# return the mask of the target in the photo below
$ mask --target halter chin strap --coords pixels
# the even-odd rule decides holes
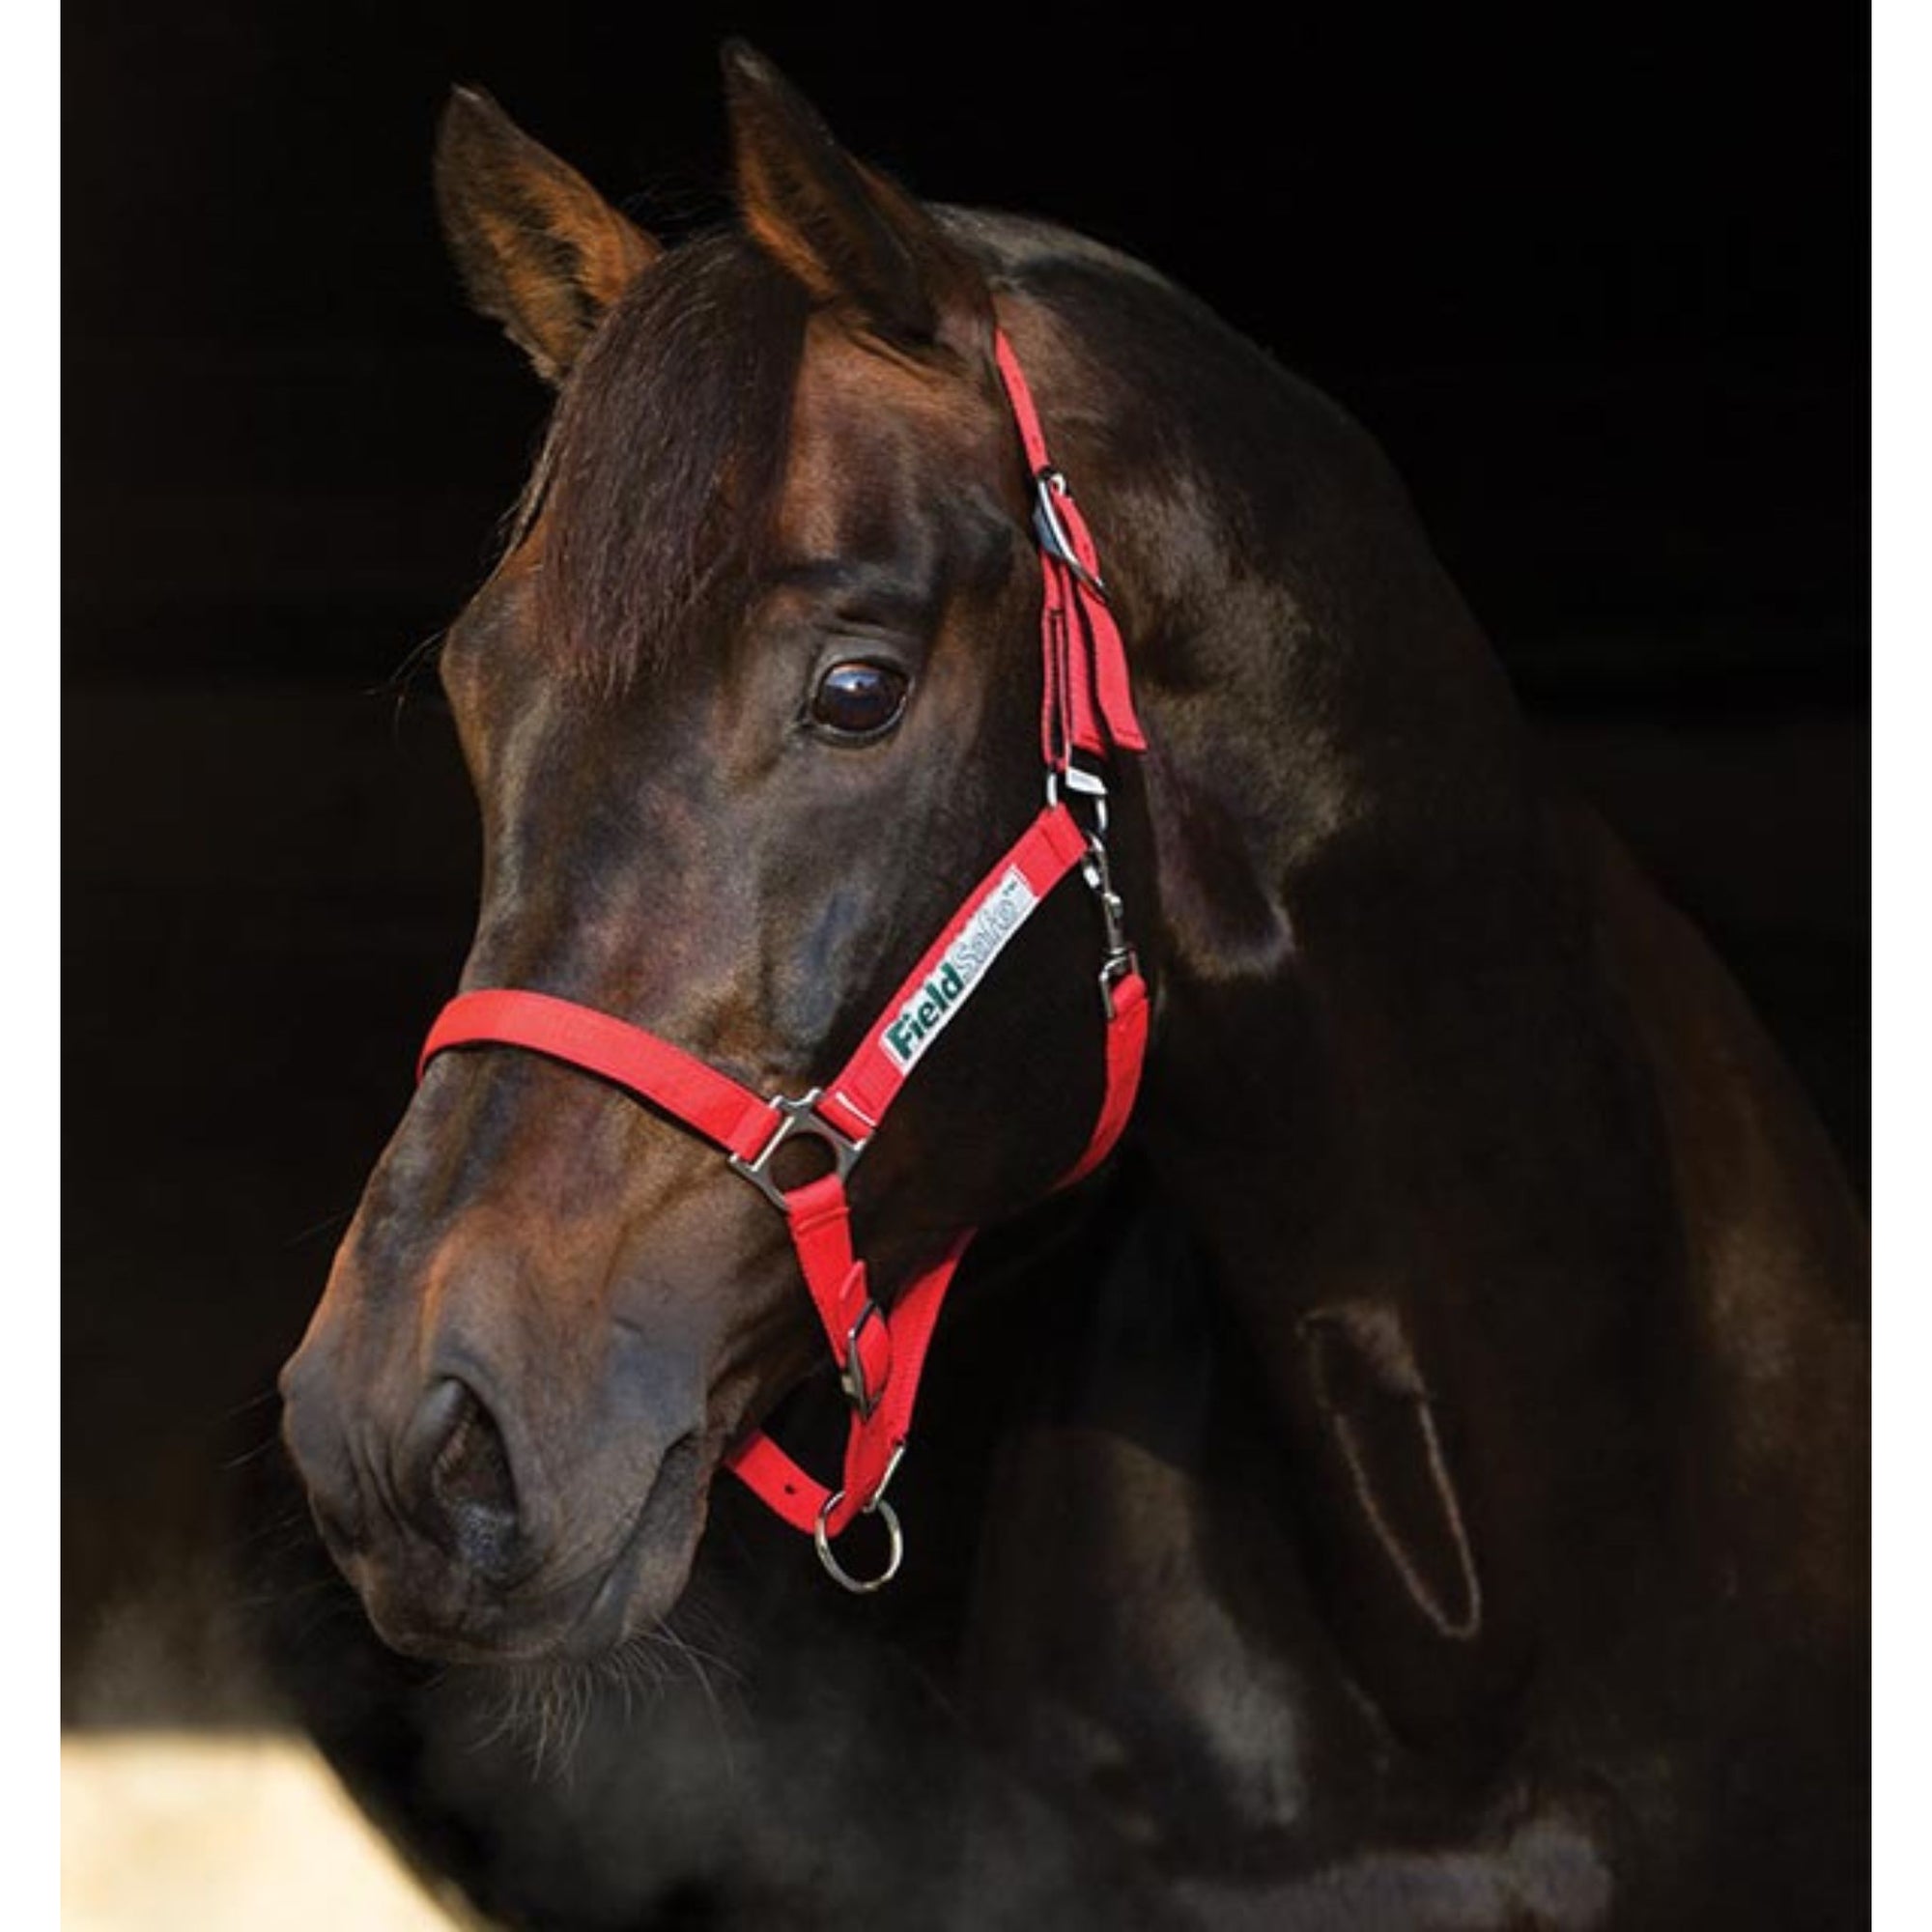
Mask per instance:
[[[1083,1179],[1112,1151],[1131,1113],[1145,1053],[1150,1004],[1107,865],[1106,786],[1094,766],[1117,753],[1146,749],[1131,700],[1124,648],[1105,598],[1094,544],[1063,474],[1051,464],[1035,404],[1004,332],[995,334],[996,358],[1032,471],[1042,575],[1043,701],[1041,733],[1048,804],[970,895],[898,988],[853,1056],[829,1083],[799,1097],[762,1097],[668,1040],[603,1011],[539,992],[506,988],[467,992],[451,1000],[434,1023],[418,1061],[418,1078],[437,1055],[453,1048],[504,1044],[543,1054],[612,1082],[710,1141],[785,1215],[805,1283],[825,1332],[852,1412],[841,1479],[836,1491],[810,1476],[761,1429],[743,1440],[724,1463],[786,1522],[812,1535],[825,1569],[848,1590],[871,1591],[895,1575],[903,1550],[899,1522],[884,1495],[906,1443],[924,1357],[948,1290],[977,1229],[962,1230],[939,1261],[903,1289],[888,1314],[871,1296],[865,1264],[853,1255],[846,1180],[915,1067],[979,987],[1001,951],[1064,878],[1077,871],[1097,898],[1104,931],[1098,991],[1105,1021],[1105,1088],[1090,1143],[1059,1186]],[[860,1513],[878,1513],[891,1535],[888,1562],[876,1577],[856,1578],[840,1565],[831,1543]],[[772,1175],[779,1149],[800,1135],[819,1142],[831,1165],[817,1179],[782,1189]],[[1066,793],[1084,798],[1094,824],[1083,828]]]

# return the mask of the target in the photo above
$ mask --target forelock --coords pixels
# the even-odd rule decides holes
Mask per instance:
[[[544,644],[570,671],[610,690],[664,665],[681,643],[728,620],[751,582],[772,532],[809,303],[800,286],[740,235],[725,232],[687,242],[643,272],[609,314],[567,381],[521,508],[513,545],[535,544],[537,623]]]

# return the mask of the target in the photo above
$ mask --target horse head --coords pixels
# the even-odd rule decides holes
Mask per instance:
[[[285,1435],[331,1552],[400,1650],[487,1662],[595,1658],[660,1622],[683,1593],[718,1475],[738,1474],[857,1587],[830,1551],[884,1497],[950,1272],[974,1229],[1014,1219],[1091,1170],[1118,1135],[1149,1054],[1115,1255],[1034,1271],[1063,1319],[996,1402],[980,1402],[1000,1503],[973,1517],[956,1709],[1043,1779],[1116,1802],[1127,1846],[1160,1809],[1258,1834],[1228,1866],[1259,1871],[1403,1825],[1404,1857],[1364,1871],[1409,1893],[1408,1820],[1491,1848],[1553,1766],[1569,1768],[1553,1801],[1597,1817],[1614,1760],[1630,1768],[1622,1840],[1650,1834],[1667,1889],[1733,1774],[1776,1728],[1835,1753],[1851,1735],[1862,1448],[1861,1229],[1817,1126],[1715,963],[1540,756],[1483,634],[1433,554],[1393,469],[1326,400],[1155,272],[1080,236],[913,200],[840,150],[814,112],[753,54],[725,57],[739,221],[662,248],[478,95],[459,94],[438,154],[444,227],[473,298],[559,392],[545,442],[497,567],[444,641],[440,672],[481,806],[482,904],[461,991],[431,1030],[422,1073],[285,1376]],[[1734,1836],[1738,1871],[1781,1893],[1834,1757],[1767,1776]],[[811,1478],[762,1433],[828,1345],[851,1410],[843,1481]],[[1585,1856],[1565,1923],[1601,1923],[1603,1865]],[[1057,460],[1094,507],[1102,560]]]
[[[552,426],[501,561],[446,636],[440,666],[484,823],[481,909],[464,988],[524,988],[646,1031],[755,1095],[807,1093],[861,1047],[923,950],[1040,805],[1042,563],[1032,526],[1036,489],[997,366],[993,294],[939,218],[840,151],[812,110],[754,54],[725,60],[741,224],[664,249],[476,93],[459,93],[444,115],[436,168],[443,222],[468,289],[559,390]],[[595,1654],[666,1614],[684,1586],[720,1463],[825,1350],[783,1215],[671,1112],[542,1053],[461,1050],[436,1056],[370,1181],[305,1338],[284,1373],[285,1432],[328,1547],[396,1647],[471,1659]],[[1092,898],[1059,894],[1015,934],[989,990],[959,1010],[850,1179],[851,1221],[880,1304],[955,1247],[963,1232],[1037,1201],[1081,1159],[1105,1090]],[[774,1189],[808,1184],[829,1137],[796,1136],[770,1158]]]

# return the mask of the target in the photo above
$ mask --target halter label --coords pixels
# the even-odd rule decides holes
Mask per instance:
[[[901,1072],[908,1071],[957,1013],[977,980],[1037,903],[1037,896],[1018,867],[1009,867],[976,908],[927,978],[885,1026],[881,1039],[887,1053]]]

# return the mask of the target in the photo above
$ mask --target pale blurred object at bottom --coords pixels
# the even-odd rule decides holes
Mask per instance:
[[[334,1932],[443,1932],[462,1922],[428,1895],[354,1806],[317,1752],[301,1739],[269,1733],[71,1732],[63,1736],[61,1785],[62,1926],[66,1932],[293,1932],[313,1926]]]

